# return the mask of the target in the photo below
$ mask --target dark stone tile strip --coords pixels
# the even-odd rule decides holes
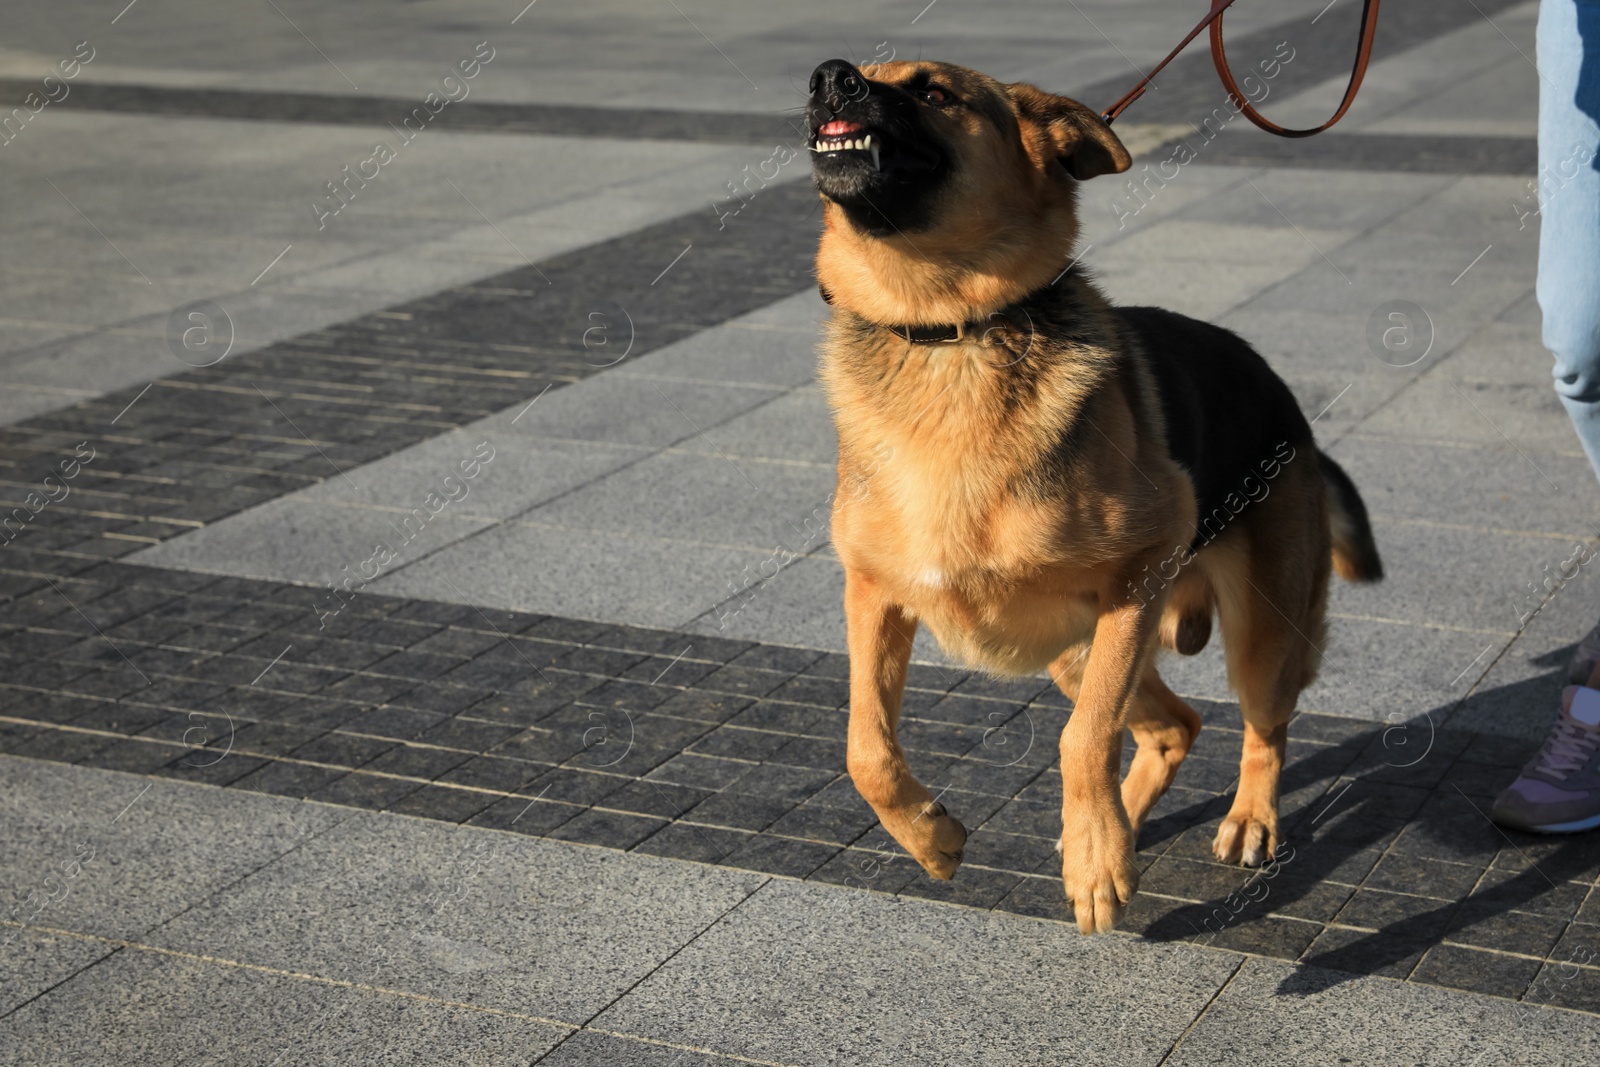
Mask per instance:
[[[1146,154],[1147,159],[1171,158],[1180,144],[1187,143],[1198,154],[1195,162],[1206,165],[1256,166],[1301,169],[1393,171],[1421,173],[1531,175],[1537,170],[1537,144],[1533,138],[1434,135],[1333,133],[1322,137],[1292,140],[1266,137],[1251,133],[1236,135],[1229,133],[1202,147],[1204,136],[1170,142]]]
[[[38,551],[78,561],[114,558],[317,482],[604,369],[620,350],[634,358],[809,287],[816,239],[816,200],[807,183],[763,189],[725,223],[710,207],[477,283],[441,292],[197,369],[113,393],[0,429],[0,556]],[[41,506],[43,479],[66,463],[73,473],[67,498]],[[607,327],[607,347],[589,350],[583,338],[599,322]]]
[[[96,561],[70,575],[23,570],[1,556],[0,750],[16,756],[121,770],[443,820],[1067,921],[1054,850],[1061,794],[1053,740],[1071,711],[1045,680],[997,683],[962,672],[917,672],[901,736],[913,765],[971,829],[966,864],[953,883],[934,883],[896,849],[843,774],[847,692],[844,656],[670,632],[363,594],[319,629],[315,589]],[[1586,839],[1505,838],[1476,812],[1520,756],[1441,729],[1425,766],[1390,767],[1381,727],[1313,714],[1300,716],[1284,781],[1286,846],[1276,867],[1254,874],[1211,862],[1209,840],[1228,805],[1240,733],[1232,705],[1197,702],[1208,729],[1140,835],[1142,887],[1123,929],[1150,940],[1181,940],[1327,967],[1577,1006],[1596,978],[1580,949],[1600,942],[1600,852]]]

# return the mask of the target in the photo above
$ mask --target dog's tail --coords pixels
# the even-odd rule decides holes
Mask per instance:
[[[1384,576],[1383,566],[1372,532],[1366,507],[1356,487],[1345,471],[1330,457],[1319,451],[1317,455],[1319,467],[1325,484],[1330,512],[1334,568],[1341,578],[1354,582],[1376,582]]]

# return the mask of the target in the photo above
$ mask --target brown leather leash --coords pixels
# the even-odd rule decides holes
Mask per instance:
[[[1109,125],[1131,104],[1141,96],[1157,74],[1189,44],[1204,29],[1210,27],[1209,41],[1214,65],[1231,101],[1257,128],[1282,137],[1306,137],[1325,131],[1342,118],[1353,102],[1368,66],[1378,20],[1379,0],[1363,0],[1359,42],[1354,64],[1342,101],[1331,117],[1315,128],[1291,129],[1279,125],[1261,115],[1240,91],[1225,55],[1222,30],[1222,14],[1235,0],[1213,0],[1210,11],[1180,42],[1177,46],[1136,85],[1102,114],[1101,118]]]

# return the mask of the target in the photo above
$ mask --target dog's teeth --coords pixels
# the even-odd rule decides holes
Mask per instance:
[[[873,142],[873,138],[870,135],[857,139],[846,138],[826,141],[819,141],[811,150],[820,154],[827,154],[849,150],[857,150],[868,151],[872,152],[875,167],[879,167],[879,147]]]
[[[876,144],[870,144],[870,150],[875,171],[881,171],[880,150]]]

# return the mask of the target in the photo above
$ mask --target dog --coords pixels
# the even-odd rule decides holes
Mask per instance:
[[[1142,822],[1169,785],[1200,730],[1200,716],[1162,682],[1155,665],[1159,645],[1192,655],[1206,645],[1216,619],[1245,725],[1238,791],[1212,845],[1218,860],[1252,867],[1271,859],[1278,844],[1278,786],[1291,714],[1319,667],[1330,568],[1352,582],[1378,581],[1384,573],[1363,501],[1347,474],[1319,449],[1290,389],[1246,342],[1227,330],[1157,308],[1113,307],[1076,262],[1078,184],[1131,166],[1129,152],[1099,115],[1076,101],[943,62],[891,62],[861,68],[833,59],[814,70],[806,109],[814,179],[824,209],[816,276],[832,312],[822,340],[820,376],[837,424],[838,478],[830,531],[844,571],[850,698],[847,768],[884,827],[934,879],[951,879],[962,859],[967,830],[911,773],[896,732],[915,628],[925,623],[952,659],[999,676],[1048,673],[1075,707],[1061,736],[1063,887],[1083,933],[1112,929],[1138,887],[1134,845]],[[1138,744],[1126,777],[1118,783],[1124,731]]]

